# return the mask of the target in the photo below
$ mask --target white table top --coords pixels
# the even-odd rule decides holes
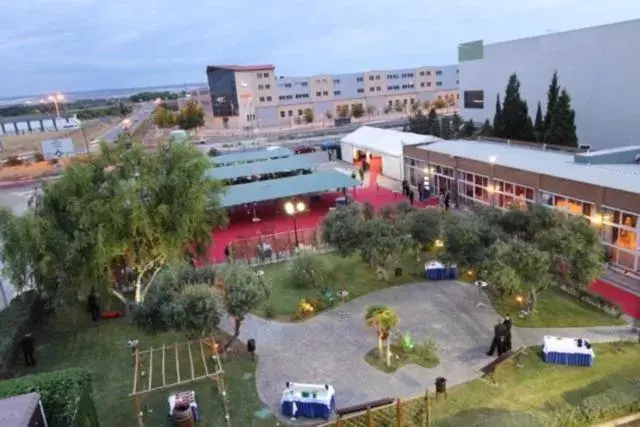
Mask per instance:
[[[556,337],[552,336],[545,336],[543,340],[543,353],[554,352],[562,353],[583,354],[589,355],[595,358],[595,354],[592,348],[587,349],[585,345],[589,341],[584,339],[583,340],[583,346],[578,348],[577,342],[577,338]]]
[[[335,390],[333,386],[328,386],[327,390],[324,385],[319,385],[296,383],[291,383],[289,388],[286,388],[283,392],[281,402],[290,402],[321,403],[328,407],[330,407],[331,401],[335,394]],[[302,392],[309,392],[309,397],[302,397]],[[316,397],[313,397],[313,393],[316,393]]]

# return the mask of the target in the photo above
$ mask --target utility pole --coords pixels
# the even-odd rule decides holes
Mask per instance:
[[[81,121],[81,125],[80,125],[84,140],[86,152],[88,156],[90,153],[89,145],[87,137],[85,128],[84,127],[84,121]]]

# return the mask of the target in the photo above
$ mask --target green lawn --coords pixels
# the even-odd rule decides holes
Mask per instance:
[[[597,308],[559,290],[551,289],[540,295],[536,308],[536,313],[528,318],[522,319],[518,317],[520,306],[513,296],[493,300],[493,304],[497,311],[503,315],[510,314],[515,326],[526,327],[578,327],[595,326],[622,325],[626,322],[602,311]]]
[[[100,421],[102,426],[135,426],[135,416],[131,399],[133,372],[132,355],[126,344],[129,339],[140,339],[140,350],[185,341],[184,334],[166,333],[151,336],[142,332],[126,320],[121,319],[100,322],[96,327],[89,319],[89,315],[78,311],[58,316],[41,329],[33,331],[38,345],[36,353],[37,368],[25,368],[22,364],[16,368],[22,374],[35,373],[77,367],[89,369],[94,375],[94,395]],[[264,407],[258,399],[254,379],[255,365],[245,353],[239,350],[223,363],[230,407],[230,418],[234,426],[272,427],[276,424],[273,418],[263,420],[255,418],[255,413]],[[195,390],[202,417],[199,427],[225,426],[225,421],[221,398],[213,381],[207,379],[179,387],[175,390],[165,390],[153,392],[143,401],[150,410],[146,418],[146,426],[172,426],[167,414],[168,408],[167,399],[171,391]],[[161,358],[157,358],[153,370],[154,383],[158,382],[161,375]],[[181,354],[180,369],[188,371],[189,360],[186,352]],[[167,358],[167,370],[175,373],[175,359]]]
[[[316,255],[332,272],[335,277],[335,283],[326,285],[334,292],[343,289],[349,292],[349,299],[355,298],[371,292],[395,285],[419,281],[423,276],[416,276],[416,263],[408,257],[400,263],[404,273],[397,278],[390,271],[388,281],[382,281],[375,277],[374,270],[357,256],[343,258],[335,254]],[[265,316],[265,307],[270,306],[278,320],[290,320],[294,318],[299,301],[303,298],[313,298],[321,300],[320,290],[314,289],[305,289],[291,288],[288,284],[286,278],[289,261],[258,267],[265,272],[265,277],[272,287],[271,297],[255,312],[261,316]]]
[[[595,365],[590,368],[543,364],[539,354],[540,348],[530,348],[522,358],[523,367],[517,368],[513,362],[496,373],[497,387],[484,380],[477,380],[451,388],[446,401],[442,399],[431,406],[435,427],[472,426],[484,418],[512,412],[518,419],[525,420],[527,413],[543,418],[548,417],[546,425],[553,425],[557,415],[579,405],[585,397],[599,394],[625,380],[640,379],[640,345],[631,343],[594,344],[596,356]],[[558,425],[568,425],[565,419]],[[524,423],[504,425],[530,425]]]
[[[435,367],[439,364],[439,360],[436,354],[436,347],[433,348],[433,351],[422,351],[406,352],[400,347],[396,345],[391,345],[391,351],[392,355],[389,366],[386,362],[386,353],[381,358],[377,347],[369,351],[364,358],[367,363],[379,370],[386,373],[392,373],[406,365],[413,364],[429,369]],[[420,346],[424,343],[417,343],[416,346]]]

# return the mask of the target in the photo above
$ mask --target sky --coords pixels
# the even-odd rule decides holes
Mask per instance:
[[[162,0],[7,0],[0,11],[0,97],[111,88],[126,88],[204,82],[206,65],[235,64],[275,64],[277,75],[304,75],[452,64],[457,62],[457,47],[459,43],[482,39],[487,43],[640,18],[640,0],[519,0],[454,0],[434,2],[429,0]]]

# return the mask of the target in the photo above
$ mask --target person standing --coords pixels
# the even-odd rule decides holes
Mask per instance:
[[[100,298],[98,293],[93,289],[88,298],[88,303],[91,316],[93,322],[96,323],[98,322],[100,315]]]
[[[489,356],[493,356],[497,349],[499,355],[503,354],[504,338],[506,331],[506,327],[503,322],[501,318],[494,327],[494,336],[489,350],[486,354]]]
[[[450,193],[448,190],[445,194],[444,199],[444,210],[446,211],[449,209],[450,205]]]
[[[414,197],[415,199],[414,191],[410,189],[409,190],[409,195],[408,193],[410,204],[413,205],[414,205]]]
[[[31,333],[27,332],[21,341],[21,346],[25,361],[26,366],[35,366],[36,364],[34,355],[35,349],[35,341]]]
[[[507,314],[504,319],[503,324],[504,325],[506,329],[505,340],[505,347],[506,351],[511,351],[512,349],[511,328],[512,330],[512,321],[509,314]]]

